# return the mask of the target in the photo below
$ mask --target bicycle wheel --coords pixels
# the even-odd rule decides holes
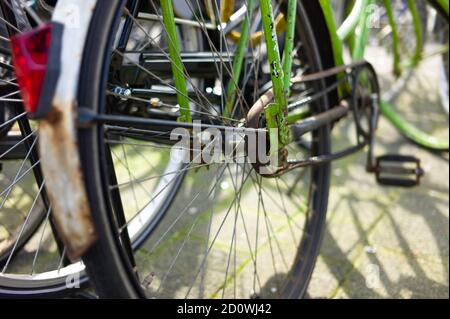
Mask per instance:
[[[1,0],[0,5],[5,17],[1,16],[0,26],[5,33],[0,40],[4,48],[1,52],[4,58],[3,62],[8,72],[1,70],[3,75],[1,84],[2,94],[0,102],[1,109],[0,126],[0,162],[1,166],[0,211],[1,222],[0,233],[0,294],[7,296],[38,296],[74,294],[88,282],[87,277],[84,272],[85,266],[81,261],[70,262],[66,256],[66,249],[54,230],[52,206],[47,197],[45,183],[40,168],[41,161],[37,151],[39,144],[36,132],[37,123],[28,119],[23,108],[11,61],[10,44],[9,36],[31,29],[27,14],[19,6],[17,1]],[[160,214],[164,212],[164,203],[170,198],[161,196],[160,206],[147,208],[136,222],[130,225],[130,231],[135,235],[132,240],[134,246],[138,246],[140,238],[144,237]],[[25,11],[31,12],[30,16],[37,16],[44,22],[51,16],[55,0],[31,2]],[[192,40],[184,47],[190,50],[197,49],[193,34],[186,34]],[[183,176],[179,176],[166,194],[171,195],[178,186]],[[175,169],[179,166],[163,164],[169,169]],[[159,214],[151,214],[151,210],[157,210]],[[130,38],[138,36],[134,34]]]
[[[441,104],[445,112],[449,115],[449,97],[448,93],[449,89],[449,49],[448,51],[449,43],[449,26],[448,22],[443,17],[439,16],[436,19],[436,24],[434,34],[436,38],[436,42],[443,47],[443,51],[441,55],[440,68],[440,80],[439,89]]]
[[[418,47],[416,41],[416,32],[411,11],[409,7],[409,2],[401,1],[395,1],[392,6],[397,25],[399,41],[399,55],[400,61],[399,70],[386,66],[385,60],[392,60],[392,31],[387,21],[387,16],[381,15],[380,28],[375,28],[374,34],[378,36],[369,43],[366,58],[375,66],[380,78],[381,88],[383,92],[381,108],[382,114],[406,137],[411,141],[423,147],[437,151],[448,151],[448,130],[436,130],[437,127],[447,124],[447,118],[441,116],[442,110],[433,106],[438,106],[434,98],[440,96],[441,78],[434,76],[440,73],[429,72],[430,69],[440,70],[440,54],[443,46],[438,44],[430,29],[431,6],[428,1],[417,1],[413,2],[417,10],[417,15],[422,36]]]
[[[100,297],[273,297],[298,298],[304,294],[318,254],[325,220],[329,186],[329,164],[294,171],[273,179],[262,177],[248,162],[240,163],[234,158],[230,163],[196,164],[187,152],[188,164],[173,171],[144,168],[154,159],[163,158],[170,162],[176,154],[167,151],[167,138],[138,123],[144,115],[120,117],[126,109],[138,110],[149,104],[158,111],[158,106],[177,110],[172,76],[161,22],[160,7],[151,0],[135,17],[123,8],[123,4],[100,0],[95,10],[85,51],[80,79],[79,104],[89,107],[89,114],[123,120],[115,124],[100,122],[79,131],[80,152],[87,191],[98,239],[83,258]],[[232,119],[222,115],[226,98],[224,86],[229,82],[229,58],[235,46],[220,30],[207,28],[207,9],[194,2],[186,2],[187,8],[183,13],[200,32],[204,50],[191,55],[182,52],[193,119],[214,126],[236,127],[270,80],[270,76],[263,46],[251,47],[246,61],[244,74],[239,81],[239,92]],[[298,24],[296,30],[296,57],[293,69],[293,75],[318,71],[333,66],[332,51],[321,11],[316,2],[298,2]],[[186,173],[178,196],[171,196],[166,204],[171,205],[142,243],[139,249],[132,251],[130,225],[159,195],[157,187],[144,183],[166,177],[166,186],[175,176]],[[330,151],[329,127],[325,126],[303,137],[310,143],[308,150],[297,148],[295,141],[289,145],[289,151],[299,157],[326,154]],[[128,21],[147,38],[148,45],[136,51],[134,42],[122,51],[117,50],[114,39],[121,38],[122,28]],[[291,102],[324,90],[325,81],[293,87]],[[330,93],[307,105],[312,113],[324,111],[335,96]],[[176,123],[178,112],[152,112],[152,118],[163,119]],[[150,19],[156,22],[159,32],[154,32],[142,24]],[[113,88],[129,88],[128,96],[115,96]],[[134,147],[140,149],[141,160],[127,156]],[[257,13],[251,19],[255,31],[260,27]],[[133,186],[141,189],[139,195],[133,195]],[[134,124],[129,122],[130,118],[137,120]],[[186,39],[180,34],[180,43]],[[114,153],[120,150],[120,159]],[[116,150],[111,144],[120,145]]]
[[[17,296],[27,297],[34,296],[47,296],[51,294],[64,295],[70,291],[68,284],[73,284],[74,288],[86,282],[86,278],[83,274],[84,267],[81,262],[71,264],[66,260],[64,247],[53,230],[52,209],[46,193],[45,180],[41,173],[38,152],[37,124],[27,118],[23,105],[13,67],[10,45],[10,36],[30,29],[32,23],[28,21],[25,13],[16,1],[1,0],[0,5],[0,72],[0,233],[0,295],[8,297]]]
[[[392,1],[393,14],[396,24],[399,41],[398,46],[398,51],[400,55],[400,64],[397,70],[393,60],[394,55],[393,32],[388,20],[387,14],[382,4],[379,5],[379,25],[372,27],[368,47],[368,52],[371,51],[374,57],[378,56],[389,57],[388,60],[392,61],[392,65],[387,69],[385,65],[385,59],[383,62],[374,59],[374,62],[379,62],[375,67],[380,70],[383,77],[382,86],[383,98],[391,103],[402,91],[411,77],[418,62],[416,60],[421,58],[416,51],[417,46],[423,47],[426,41],[427,33],[428,16],[426,2],[422,0],[415,2],[420,22],[420,31],[422,35],[421,42],[417,43],[412,15],[406,1],[400,0]],[[373,57],[369,52],[369,58]]]

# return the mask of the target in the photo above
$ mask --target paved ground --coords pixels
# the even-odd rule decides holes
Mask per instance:
[[[365,154],[358,154],[334,163],[327,227],[320,255],[308,291],[308,298],[449,298],[449,170],[448,155],[434,154],[408,143],[386,120],[381,119],[376,146],[376,154],[395,153],[415,155],[422,160],[426,174],[420,187],[405,189],[378,186],[373,177],[365,172]],[[210,226],[206,221],[209,216],[210,207],[206,193],[197,198],[195,204],[191,206],[192,192],[214,180],[215,170],[198,173],[194,179],[188,179],[173,209],[175,219],[183,208],[189,207],[188,212],[180,221],[181,225],[162,246],[161,253],[152,254],[157,234],[144,244],[137,256],[137,260],[148,262],[148,274],[154,273],[152,288],[164,281],[171,282],[162,290],[163,295],[173,297],[183,297],[207,247],[209,233],[213,234],[219,227],[226,207],[218,209]],[[209,291],[195,291],[200,296],[221,297],[220,283],[224,281],[224,274],[232,254],[229,243],[233,243],[233,221],[240,226],[232,259],[230,275],[234,265],[238,264],[238,275],[245,288],[237,287],[238,295],[249,297],[251,284],[247,282],[252,276],[251,259],[248,255],[246,237],[243,231],[244,219],[252,239],[255,231],[256,215],[247,214],[241,218],[230,218],[217,242],[207,269],[209,274],[201,280],[218,281],[218,289]],[[411,121],[417,122],[425,129],[448,139],[448,118],[443,114],[436,95],[437,59],[432,59],[424,63],[417,76],[413,77],[396,104]],[[272,223],[262,230],[258,245],[259,261],[272,260],[270,253],[274,244],[278,270],[282,269],[281,260],[284,252],[287,259],[292,258],[291,240],[285,218],[276,218],[280,200],[267,201],[267,210]],[[336,150],[345,145],[353,138],[353,127],[342,121],[335,129],[333,145]],[[268,296],[276,293],[276,278],[270,277],[273,272],[271,263],[259,267],[260,276]],[[132,174],[147,176],[147,170],[156,159],[136,152],[134,160],[135,168]],[[33,256],[33,242],[26,246],[13,265],[16,269],[29,268]],[[49,238],[48,249],[43,250],[48,256],[41,258],[43,264],[57,266],[59,261],[54,244],[49,233],[44,238]],[[187,233],[192,233],[193,240],[187,244],[174,268],[174,277],[164,277],[173,257],[179,255],[179,248],[186,244],[182,238]],[[251,185],[242,200],[242,206],[250,211],[255,211],[258,197],[251,196]],[[130,201],[135,196],[142,200],[148,198],[144,184],[128,190]],[[233,180],[220,183],[218,199],[226,200],[226,190],[233,191]],[[373,49],[369,52],[380,70],[386,70],[386,59]],[[305,213],[295,205],[297,212],[293,214],[293,223],[301,224]],[[380,72],[383,86],[389,86],[388,70]],[[226,297],[232,297],[233,280],[225,280],[227,288]],[[272,242],[267,233],[280,233],[279,242]],[[173,220],[166,218],[163,223],[170,224]],[[125,181],[130,172],[123,171]],[[272,194],[277,195],[276,190],[271,189]]]
[[[377,184],[373,176],[365,172],[365,153],[358,154],[334,163],[327,227],[320,256],[308,292],[308,298],[449,298],[448,274],[449,220],[449,172],[448,155],[433,154],[409,143],[385,120],[381,119],[375,151],[379,155],[388,153],[414,155],[422,160],[426,173],[421,186],[409,189],[383,187]],[[196,190],[214,180],[216,171],[199,173],[182,189],[174,207],[168,214],[166,224],[170,225],[187,204],[190,216],[183,216],[177,231],[170,235],[163,250],[154,252],[155,239],[146,242],[137,257],[141,272],[153,273],[153,281],[149,291],[161,293],[164,297],[184,297],[196,274],[209,243],[215,242],[212,236],[226,218],[226,206],[218,209],[210,216],[210,205],[224,199],[219,195],[212,203],[205,194],[191,203]],[[205,268],[205,276],[200,275],[190,297],[222,297],[222,284],[226,287],[224,297],[233,297],[233,290],[241,297],[249,297],[253,270],[241,218],[237,216],[237,253],[229,248],[233,241],[233,217],[229,217],[216,241]],[[437,70],[437,59],[430,59],[423,64],[417,75],[410,79],[408,86],[398,98],[397,105],[404,115],[436,135],[448,138],[448,118],[443,114],[435,89],[437,72],[432,73],[428,70]],[[288,235],[286,219],[278,217],[280,200],[268,201],[267,210],[274,226],[269,225],[267,232],[273,234],[272,246],[263,226],[258,244],[259,264],[258,273],[267,291],[263,296],[276,298],[277,288],[277,277],[284,274],[282,258],[292,258],[292,242]],[[243,218],[250,233],[257,229],[257,215],[258,197],[249,188],[242,195]],[[336,150],[352,141],[354,129],[348,122],[344,121],[335,127],[333,145]],[[381,71],[381,81],[384,87],[389,85],[389,73],[382,55],[374,49],[369,52]],[[233,263],[237,270],[237,287],[233,289],[235,282],[225,275],[233,276]],[[217,288],[202,291],[201,280]],[[221,184],[222,191],[232,188],[230,180]],[[302,215],[292,217],[301,225]],[[276,200],[278,192],[269,190]],[[195,240],[184,241],[186,234]],[[276,261],[276,265],[271,265],[272,258]]]
[[[448,256],[449,250],[448,159],[436,156],[411,145],[403,145],[402,139],[385,121],[381,121],[381,131],[385,134],[380,138],[382,147],[377,149],[381,154],[383,148],[394,151],[398,148],[404,154],[416,154],[422,159],[427,172],[421,187],[410,189],[396,189],[377,185],[372,177],[364,172],[364,158],[358,155],[335,164],[332,193],[328,219],[328,226],[321,252],[308,292],[311,298],[449,298],[449,271]]]
[[[329,209],[328,226],[321,252],[308,292],[310,298],[449,298],[449,169],[448,154],[443,156],[431,153],[407,142],[385,119],[381,119],[378,135],[376,153],[383,154],[390,152],[417,156],[422,160],[426,173],[421,186],[410,189],[401,189],[376,185],[374,178],[364,172],[364,155],[356,155],[334,164],[333,177],[333,184]],[[399,98],[397,105],[404,110],[413,121],[421,122],[422,128],[435,131],[437,135],[448,137],[448,120],[441,111],[432,79],[437,76],[437,59],[431,59],[422,66],[418,76],[414,76],[409,85]],[[371,51],[371,61],[380,67],[388,61]],[[347,134],[345,128],[340,133]],[[381,81],[388,82],[385,76]]]

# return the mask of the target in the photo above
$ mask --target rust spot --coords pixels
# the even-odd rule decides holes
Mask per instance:
[[[62,209],[56,205],[57,199],[49,191],[49,199],[53,206],[53,219],[59,235],[62,242],[63,242],[66,249],[66,253],[70,260],[74,262],[82,257],[93,243],[97,240],[97,236],[93,228],[89,226],[91,223],[89,210],[87,201],[81,203],[83,207],[82,210],[89,214],[89,218],[84,214],[82,214],[82,224],[87,225],[88,234],[90,236],[82,236],[77,233],[69,233],[65,230],[67,227],[66,222],[72,223],[77,222],[72,215],[67,216],[67,221],[62,220],[58,213]]]
[[[51,124],[55,124],[61,120],[62,116],[62,112],[54,106],[53,106],[47,116],[45,120]]]
[[[277,63],[274,61],[272,64],[273,73],[274,77],[278,78],[279,77],[279,73],[277,67]]]
[[[53,215],[58,232],[65,245],[68,257],[72,260],[80,258],[96,240],[96,236],[86,192],[77,145],[77,134],[74,123],[74,113],[75,103],[65,104],[55,103],[50,116],[45,120],[41,121],[39,125],[40,142],[39,147],[42,160],[42,168],[46,180],[50,182],[46,183],[46,189],[52,204]]]

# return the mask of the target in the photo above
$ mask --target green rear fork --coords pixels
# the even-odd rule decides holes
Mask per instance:
[[[171,0],[160,0],[163,18],[163,21],[168,38],[169,53],[171,60],[171,66],[177,92],[177,99],[180,109],[180,115],[177,121],[184,122],[190,122],[192,121],[187,90],[186,80],[181,59],[179,41],[174,16],[173,6]]]
[[[269,63],[270,63],[272,85],[274,93],[274,103],[269,104],[265,110],[266,119],[271,139],[278,139],[277,143],[271,143],[282,147],[290,143],[290,131],[288,125],[287,99],[290,88],[290,79],[292,64],[296,14],[297,0],[289,0],[283,65],[281,61],[272,7],[271,0],[260,0],[260,7]],[[192,121],[189,104],[186,81],[181,58],[179,42],[171,0],[160,0],[164,25],[168,38],[172,72],[174,77],[178,103],[180,107],[180,114],[179,121],[188,122]],[[249,38],[250,18],[253,11],[254,0],[247,0],[247,14],[243,23],[240,37],[233,61],[233,72],[227,92],[227,104],[224,110],[224,116],[231,116],[234,108],[236,93]],[[272,153],[278,150],[271,150]]]
[[[363,10],[358,23],[358,28],[359,32],[355,35],[354,42],[354,46],[352,52],[352,56],[353,60],[360,60],[364,58],[365,54],[365,50],[368,42],[369,36],[369,31],[368,20],[370,17],[370,10],[365,9],[367,10]],[[375,0],[367,0],[367,7],[373,4]]]
[[[295,0],[294,1],[290,0],[288,3],[287,16],[287,24],[286,29],[285,44],[283,58],[284,83],[284,88],[285,96],[289,97],[290,93],[291,75],[293,56],[294,41],[295,31],[295,23],[297,12],[297,1]]]
[[[254,0],[247,0],[247,13],[242,25],[241,34],[235,53],[233,61],[232,76],[230,82],[228,86],[227,97],[227,103],[224,112],[224,117],[231,117],[234,108],[236,93],[242,69],[242,67],[249,38],[250,18],[252,14],[254,5]]]
[[[400,63],[399,42],[399,38],[398,34],[397,27],[394,16],[391,1],[389,0],[383,0],[383,4],[385,8],[392,34],[393,47],[394,69],[394,73],[396,76],[400,76],[401,72]]]
[[[436,0],[437,3],[440,8],[442,8],[443,11],[448,15],[449,15],[449,0]]]
[[[334,62],[336,66],[342,65],[344,64],[343,55],[343,37],[342,40],[339,36],[335,21],[334,19],[333,10],[330,0],[319,0],[320,5],[326,21],[327,27],[329,31],[333,52]],[[350,91],[350,86],[345,82],[338,87],[339,96],[343,96]],[[357,22],[359,20],[359,16],[355,16],[353,13],[352,18],[356,20],[353,22],[347,21],[356,28]],[[341,79],[345,74],[338,74],[336,78]]]
[[[423,38],[421,22],[416,2],[415,1],[417,0],[407,0],[407,2],[408,8],[412,16],[413,21],[413,25],[416,39],[416,44],[415,53],[413,57],[412,58],[412,65],[415,66],[422,60],[423,42]]]
[[[273,13],[272,5],[270,0],[260,0],[259,2],[265,39],[267,48],[267,53],[270,66],[272,86],[274,93],[274,103],[269,104],[265,109],[265,113],[267,125],[271,142],[271,145],[277,145],[281,148],[290,142],[290,131],[288,125],[287,97],[289,96],[290,84],[290,79],[293,56],[292,56],[294,41],[296,12],[297,8],[297,0],[289,0],[288,3],[286,30],[286,38],[284,50],[283,65],[281,61]],[[247,14],[244,20],[241,31],[241,36],[238,43],[233,62],[233,72],[227,92],[227,104],[224,110],[224,114],[227,118],[231,116],[235,106],[235,98],[246,50],[248,45],[250,36],[249,34],[250,18],[253,11],[254,0],[247,0]],[[278,150],[271,149],[270,152],[272,154]]]
[[[337,31],[338,36],[343,42],[351,36],[358,25],[361,16],[366,9],[367,11],[368,0],[359,0],[354,2],[354,5],[348,16],[342,24]]]
[[[284,65],[289,73],[285,75],[282,67],[277,37],[274,20],[272,5],[270,0],[260,0],[260,7],[269,63],[271,72],[272,87],[274,94],[274,102],[268,105],[265,110],[267,126],[271,142],[271,145],[278,145],[279,149],[285,146],[290,142],[290,132],[287,121],[288,112],[287,107],[287,93],[286,87],[290,85],[289,81],[291,72],[290,68],[292,64],[292,50],[294,38],[293,36],[295,25],[296,12],[288,14],[286,42],[292,42],[286,44],[287,52],[285,52],[286,61]],[[289,0],[288,9],[297,6],[292,3],[298,0]],[[270,153],[273,154],[279,150],[271,148]],[[285,76],[288,77],[287,81],[289,85],[285,84]],[[278,144],[274,139],[278,138]]]

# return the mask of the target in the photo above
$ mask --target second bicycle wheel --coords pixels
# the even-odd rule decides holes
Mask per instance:
[[[275,178],[268,178],[260,174],[245,160],[220,161],[212,164],[195,163],[189,150],[173,151],[167,134],[145,124],[147,117],[176,127],[179,113],[167,45],[159,3],[151,1],[140,7],[134,16],[118,2],[98,1],[85,51],[80,79],[79,105],[89,106],[89,113],[108,120],[79,130],[80,151],[84,175],[98,240],[83,258],[90,276],[101,297],[137,298],[297,298],[304,295],[319,251],[326,216],[330,169],[329,164],[292,171]],[[212,11],[196,2],[186,1],[184,9],[176,7],[178,36],[182,50],[181,57],[185,71],[192,118],[214,127],[241,127],[250,107],[270,85],[270,71],[263,44],[248,49],[238,90],[234,111],[230,117],[222,115],[227,99],[225,87],[230,83],[230,70],[235,44],[226,38],[223,29],[210,27],[216,22],[211,17]],[[333,66],[331,48],[320,8],[316,2],[298,2],[293,75],[313,73]],[[330,153],[330,128],[325,126],[288,145],[289,154],[297,159]],[[292,87],[291,103],[324,91],[326,80]],[[307,112],[314,113],[322,112],[336,100],[331,92],[306,105]],[[134,223],[146,224],[139,247],[130,244],[135,235]],[[251,18],[251,29],[255,32],[261,28],[260,17],[256,9]],[[191,160],[185,164],[177,164],[176,157],[180,153]],[[275,1],[274,10],[283,12],[284,7]],[[182,181],[180,189],[172,186]]]

